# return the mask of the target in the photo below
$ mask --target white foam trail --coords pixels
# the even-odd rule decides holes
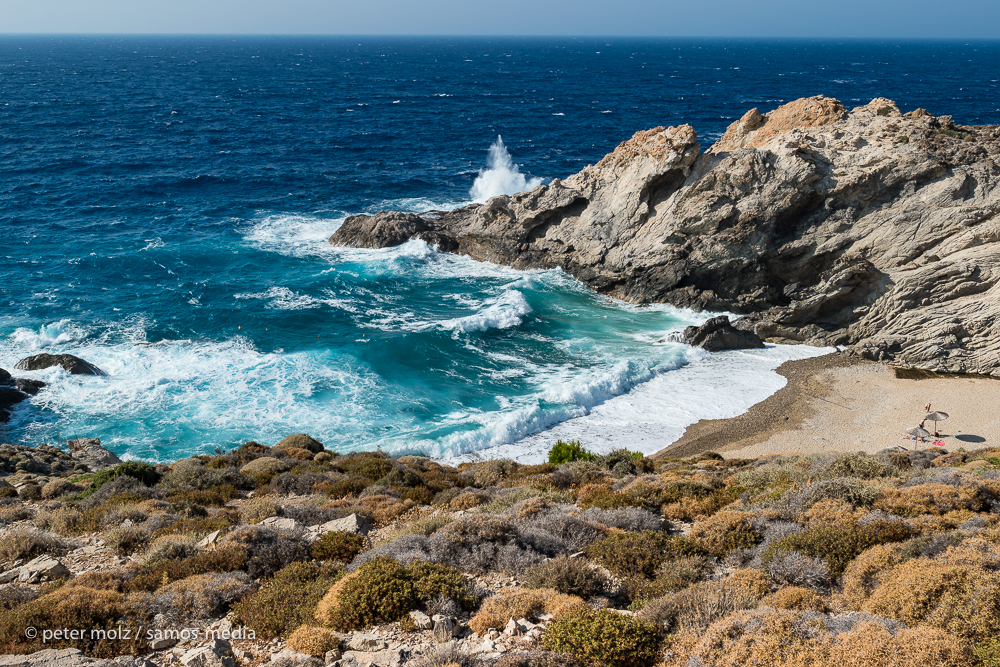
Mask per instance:
[[[488,161],[488,167],[484,170],[480,170],[470,191],[470,195],[474,201],[481,203],[492,197],[504,194],[510,195],[537,187],[542,184],[542,179],[538,178],[527,179],[519,170],[518,166],[514,163],[500,136],[489,148]]]

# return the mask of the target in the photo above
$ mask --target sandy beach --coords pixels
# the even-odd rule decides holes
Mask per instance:
[[[932,376],[915,379],[901,379],[893,368],[840,354],[813,358],[786,362],[776,370],[789,381],[786,386],[742,415],[730,419],[704,420],[690,426],[680,440],[660,452],[656,456],[685,457],[712,450],[732,459],[782,453],[818,453],[830,451],[861,451],[872,453],[884,448],[898,445],[914,447],[915,443],[904,439],[903,429],[917,425],[924,414],[923,407],[930,402],[931,409],[948,413],[951,417],[937,426],[948,451],[962,448],[973,450],[997,445],[1000,439],[1000,381],[987,378],[963,376]],[[933,432],[933,422],[925,425]]]

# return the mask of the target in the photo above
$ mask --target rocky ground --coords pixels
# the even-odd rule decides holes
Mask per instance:
[[[746,314],[737,326],[770,340],[849,345],[861,357],[929,370],[1000,375],[1000,351],[997,252],[1000,199],[1000,127],[955,126],[950,116],[935,116],[920,108],[903,114],[891,100],[880,98],[849,111],[832,98],[816,97],[794,101],[765,115],[752,108],[704,153],[691,126],[649,129],[636,134],[597,164],[529,192],[495,198],[451,212],[423,214],[383,213],[350,217],[329,241],[337,245],[383,247],[418,237],[449,251],[520,268],[560,267],[597,290],[634,302],[666,302],[680,306]]]
[[[875,455],[834,454],[727,460],[711,453],[688,459],[646,459],[623,450],[594,457],[578,444],[562,442],[553,449],[553,463],[534,466],[491,460],[452,468],[421,457],[389,457],[379,451],[341,455],[300,433],[270,447],[251,442],[229,453],[157,465],[112,462],[96,441],[75,442],[76,451],[2,446],[6,483],[0,493],[0,666],[188,667],[404,665],[477,667],[668,665],[845,666],[862,654],[872,667],[1000,665],[1000,582],[1000,451],[886,450]]]

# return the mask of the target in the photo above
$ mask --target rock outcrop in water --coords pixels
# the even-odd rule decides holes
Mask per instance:
[[[936,117],[921,109],[903,114],[891,100],[881,98],[849,111],[834,99],[818,97],[795,101],[762,116],[755,108],[731,125],[721,139],[703,154],[694,129],[687,125],[640,131],[596,164],[564,179],[512,196],[502,196],[449,212],[422,215],[387,213],[349,218],[329,241],[340,246],[385,247],[416,237],[474,258],[524,268],[560,267],[600,292],[635,302],[666,302],[679,306],[742,313],[735,325],[771,340],[848,345],[862,357],[932,370],[1000,375],[1000,128],[956,126],[948,116]]]
[[[683,342],[694,346],[698,346],[710,351],[718,351],[736,349],[763,348],[765,344],[754,332],[735,328],[730,322],[728,316],[723,315],[708,319],[703,325],[686,327],[683,334]]]
[[[78,357],[68,354],[50,354],[45,353],[21,359],[15,366],[16,369],[29,371],[40,370],[51,367],[60,366],[70,374],[79,375],[89,375],[106,376],[106,373],[94,365]]]

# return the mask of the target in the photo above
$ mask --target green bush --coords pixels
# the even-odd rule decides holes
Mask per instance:
[[[556,465],[579,460],[589,461],[593,459],[594,455],[582,447],[581,442],[577,440],[566,442],[560,440],[550,449],[548,460],[550,464]]]
[[[548,629],[543,640],[546,647],[555,651],[571,654],[583,663],[609,667],[649,667],[657,662],[661,640],[659,629],[656,625],[606,609],[576,608],[556,617]]]
[[[280,570],[269,580],[265,581],[259,590],[231,607],[238,623],[254,630],[258,638],[267,639],[285,635],[301,625],[312,622],[316,606],[330,588],[344,574],[341,569],[330,564],[319,564],[296,562]]]
[[[581,490],[578,502],[582,509],[588,509],[594,507],[602,509],[616,509],[624,507],[645,506],[642,502],[625,493],[613,491],[610,487],[596,484],[587,485]]]
[[[326,561],[337,561],[349,564],[357,555],[363,551],[366,545],[365,537],[344,531],[332,531],[324,534],[311,545],[310,553],[314,559]]]
[[[564,594],[575,595],[585,599],[603,592],[609,584],[605,575],[584,559],[575,559],[564,556],[559,556],[553,559],[529,567],[524,576],[524,587],[535,589],[550,588]]]
[[[635,577],[653,578],[666,559],[679,557],[704,555],[706,551],[692,541],[682,536],[671,536],[661,531],[642,531],[644,532],[616,533],[593,542],[587,549],[587,556],[601,564],[614,574],[622,578]]]
[[[113,468],[100,471],[91,479],[87,488],[80,494],[79,498],[84,498],[94,493],[105,484],[122,476],[128,476],[137,480],[145,486],[152,486],[158,483],[161,476],[151,464],[134,461],[127,461]]]
[[[890,522],[875,522],[867,525],[851,524],[844,526],[819,526],[786,536],[769,544],[761,558],[765,566],[769,563],[782,551],[797,551],[807,556],[824,560],[830,568],[831,575],[838,577],[843,573],[849,563],[864,551],[876,545],[907,540],[912,534],[911,530],[904,522],[894,521]]]
[[[396,621],[415,609],[421,601],[428,601],[440,595],[454,599],[466,606],[472,607],[474,599],[469,596],[464,578],[459,570],[443,565],[418,561],[406,566],[393,559],[381,556],[374,558],[328,592],[317,608],[317,617],[335,630],[344,631]]]

